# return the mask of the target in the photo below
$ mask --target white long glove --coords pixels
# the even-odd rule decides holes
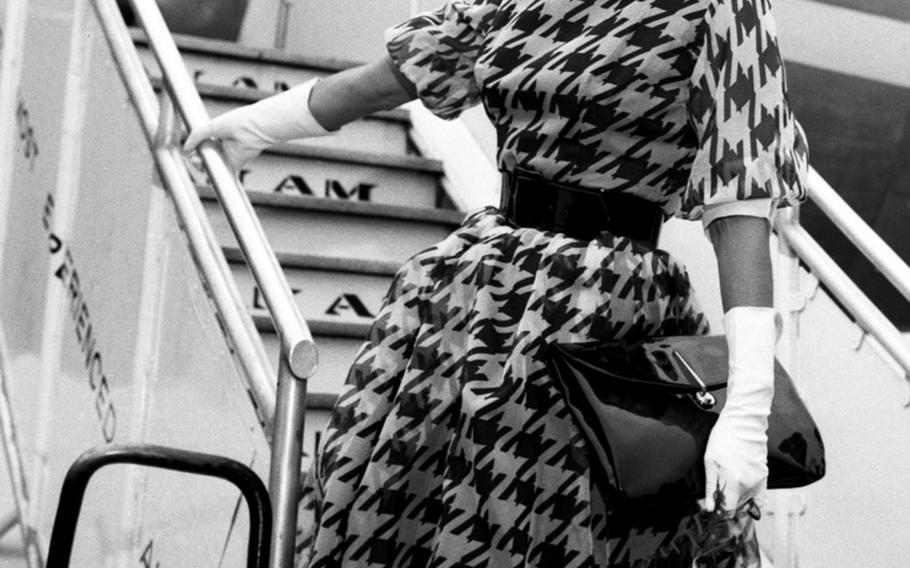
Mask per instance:
[[[726,313],[724,319],[726,336],[729,352],[729,373],[726,403],[709,437],[705,455],[706,481],[705,510],[715,511],[715,490],[720,489],[724,497],[724,510],[732,511],[740,507],[750,499],[759,495],[765,489],[768,475],[767,458],[767,435],[768,421],[774,390],[774,350],[776,339],[775,312],[772,308],[736,307]]]
[[[310,92],[318,79],[312,79],[281,93],[259,101],[253,104],[229,111],[192,130],[184,145],[184,151],[190,152],[206,139],[220,139],[225,157],[236,172],[246,163],[256,157],[265,149],[278,143],[299,138],[321,136],[331,133],[316,121],[309,108]]]

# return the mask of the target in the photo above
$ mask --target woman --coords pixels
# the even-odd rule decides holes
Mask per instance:
[[[767,0],[453,0],[439,10],[415,17],[387,32],[388,56],[220,116],[189,136],[188,150],[207,138],[220,138],[228,160],[237,167],[277,141],[324,134],[360,117],[418,98],[437,115],[448,119],[481,102],[497,130],[499,167],[504,171],[503,207],[475,213],[449,238],[410,259],[396,276],[369,338],[357,356],[327,432],[317,474],[320,498],[309,566],[616,566],[759,566],[748,505],[761,491],[766,478],[766,429],[771,397],[775,334],[768,224],[774,210],[803,198],[808,148],[789,108],[775,27]],[[718,552],[679,546],[697,514],[645,530],[626,530],[589,473],[587,447],[545,369],[542,353],[546,343],[705,333],[708,325],[693,296],[684,267],[655,245],[660,222],[671,215],[703,222],[717,255],[731,367],[728,401],[712,433],[705,459],[708,487],[702,507],[722,520],[736,546]]]

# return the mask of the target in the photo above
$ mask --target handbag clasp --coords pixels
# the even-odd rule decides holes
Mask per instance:
[[[717,403],[717,399],[712,393],[708,391],[707,385],[701,379],[691,366],[685,359],[679,351],[674,350],[672,354],[690,380],[702,389],[692,395],[695,402],[699,407],[705,410],[712,410]]]

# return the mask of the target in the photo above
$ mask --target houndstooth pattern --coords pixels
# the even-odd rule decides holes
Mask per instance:
[[[707,323],[691,293],[689,278],[683,267],[668,254],[628,238],[605,235],[595,241],[581,241],[557,234],[509,226],[495,209],[475,213],[449,238],[410,259],[394,279],[383,307],[351,369],[317,460],[317,515],[303,524],[316,530],[304,538],[302,565],[313,567],[507,567],[682,566],[692,562],[670,546],[686,525],[609,532],[608,526],[622,521],[606,517],[604,502],[588,474],[588,450],[546,369],[540,353],[548,341],[582,341],[707,332]]]
[[[401,70],[415,84],[425,105],[447,119],[481,101],[497,130],[500,168],[508,171],[518,166],[557,181],[636,194],[661,204],[666,214],[691,219],[701,218],[704,207],[746,199],[771,198],[779,207],[804,199],[808,152],[804,135],[788,106],[786,81],[769,0],[476,0],[451,2],[439,10],[408,21],[387,33],[389,53]]]
[[[604,501],[589,474],[587,448],[546,372],[541,353],[547,341],[572,342],[707,332],[707,325],[692,296],[686,270],[664,252],[620,236],[581,242],[558,234],[511,227],[493,210],[472,215],[454,235],[410,260],[395,278],[385,303],[351,369],[316,461],[315,487],[307,494],[313,516],[301,541],[301,564],[313,567],[519,567],[532,566],[646,568],[691,566],[694,554],[695,516],[635,530]],[[661,204],[667,214],[696,220],[710,207],[735,201],[767,198],[781,206],[803,199],[808,156],[804,137],[788,106],[784,73],[768,0],[453,0],[437,11],[414,18],[388,32],[389,53],[429,108],[447,119],[481,101],[497,130],[500,167],[531,169],[547,179],[636,194]],[[734,519],[729,529],[746,543],[744,555],[705,566],[755,568],[759,564],[752,523]]]

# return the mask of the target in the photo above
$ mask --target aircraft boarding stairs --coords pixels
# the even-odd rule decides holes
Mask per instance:
[[[412,139],[408,112],[400,109],[381,113],[351,124],[329,136],[284,145],[265,152],[239,174],[319,348],[319,370],[309,381],[307,447],[311,450],[314,437],[340,389],[349,365],[365,337],[394,273],[405,259],[448,235],[465,216],[453,209],[442,188],[443,163],[420,155]],[[230,43],[181,36],[176,41],[211,116],[255,101],[289,85],[345,68],[345,64],[246,48]],[[264,303],[212,189],[208,187],[201,164],[192,172],[216,235],[271,360],[278,360],[278,341]],[[148,49],[140,50],[145,64],[154,69],[154,58]],[[145,47],[141,32],[136,31],[137,45]]]
[[[399,263],[447,235],[466,214],[455,207],[448,169],[459,167],[422,154],[427,142],[415,131],[408,111],[400,109],[371,116],[327,137],[286,144],[265,153],[239,175],[319,350],[319,368],[309,380],[304,445],[304,469],[351,363]],[[4,395],[11,403],[18,437],[20,479],[33,489],[23,523],[7,499],[0,499],[0,567],[42,566],[64,471],[78,454],[104,441],[163,444],[229,456],[251,467],[262,479],[268,479],[268,449],[258,425],[264,411],[253,387],[227,375],[242,374],[241,366],[224,363],[244,348],[231,342],[226,316],[212,314],[211,289],[198,284],[194,266],[201,262],[187,251],[179,220],[163,197],[158,180],[148,203],[129,206],[152,211],[134,242],[143,243],[145,260],[134,279],[124,276],[123,288],[137,282],[158,292],[140,297],[136,313],[153,321],[151,331],[137,326],[133,372],[143,377],[111,391],[119,406],[117,436],[99,438],[91,413],[73,410],[68,389],[33,402],[17,376],[39,372],[40,362],[25,363],[13,355],[3,372],[10,384]],[[846,498],[857,478],[838,473],[837,467],[886,469],[895,457],[886,447],[858,448],[865,438],[855,429],[858,422],[910,436],[902,407],[907,385],[891,378],[905,373],[876,339],[870,340],[831,296],[836,293],[827,279],[821,288],[813,262],[798,259],[783,241],[774,240],[783,253],[775,259],[788,341],[780,356],[803,381],[799,383],[829,445],[829,476],[818,488],[776,494],[767,507],[763,542],[779,567],[863,565],[831,563],[831,558],[849,559],[852,547],[841,543],[863,527],[888,542],[895,530],[883,519],[854,518],[868,504],[885,506],[884,492],[870,489],[864,500]],[[216,490],[172,475],[131,471],[102,475],[96,486],[118,486],[112,494],[90,488],[72,566],[242,566],[245,561],[245,520],[235,492]],[[215,115],[307,79],[345,68],[346,63],[189,37],[174,38],[209,113]],[[226,216],[200,162],[188,158],[188,170],[243,303],[264,344],[267,361],[278,362],[282,343]],[[715,324],[718,318],[714,267],[699,230],[674,223],[665,234],[666,247],[688,262]],[[45,211],[45,224],[72,232],[74,262],[86,262],[88,245],[100,246],[100,254],[123,255],[124,251],[106,249],[98,237],[77,249],[79,213],[67,225],[58,194],[58,199],[36,198]],[[109,62],[87,94],[90,101],[122,101],[124,95]],[[157,91],[165,89],[162,74],[142,31],[130,30],[131,37]],[[910,460],[901,454],[895,472],[879,474],[885,483],[900,483]],[[42,417],[54,412],[75,414],[72,418],[43,431]],[[88,287],[85,303],[103,313],[104,296]],[[89,111],[85,124],[102,124],[105,113],[97,108]],[[830,526],[829,515],[857,520],[840,528]],[[66,320],[60,343],[72,342],[72,323]],[[797,357],[797,351],[832,355],[810,361]],[[106,204],[96,214],[117,217],[117,206]],[[76,423],[74,436],[59,435],[59,429]],[[10,318],[3,313],[7,336],[14,335]],[[78,194],[69,201],[81,203],[98,203]],[[139,180],[129,191],[142,193],[145,183]],[[16,468],[11,465],[10,481],[16,486]],[[133,145],[142,136],[132,125]],[[860,319],[864,330],[879,325]],[[112,119],[122,119],[125,110],[119,108]],[[793,243],[802,242],[795,225]],[[859,406],[864,399],[877,411]],[[109,319],[100,315],[97,329]],[[112,190],[104,199],[118,199]]]

